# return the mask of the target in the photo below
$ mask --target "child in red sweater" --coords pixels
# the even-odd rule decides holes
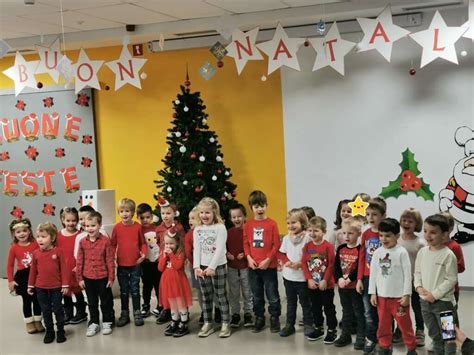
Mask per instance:
[[[57,234],[57,227],[53,224],[49,222],[38,225],[36,239],[39,246],[33,253],[33,259],[31,265],[31,269],[28,281],[28,294],[32,295],[36,293],[43,314],[46,331],[44,339],[44,343],[52,343],[56,337],[57,343],[61,343],[66,341],[64,329],[64,312],[62,304],[62,296],[68,292],[68,275],[66,261],[61,249],[57,248],[55,245]],[[56,321],[57,333],[54,332],[53,313],[55,314]]]
[[[70,273],[69,278],[69,288],[70,294],[63,297],[65,313],[65,324],[78,324],[87,320],[86,305],[82,291],[77,282],[75,273],[76,261],[74,255],[74,248],[76,238],[80,232],[77,228],[79,217],[77,209],[73,207],[66,207],[60,210],[60,218],[64,228],[59,231],[58,232],[56,243],[57,247],[62,250],[64,256],[65,256],[67,268]],[[76,299],[76,315],[74,315],[74,305],[72,295],[74,295]]]
[[[314,322],[316,330],[312,340],[320,339],[324,334],[324,323],[323,310],[326,317],[327,327],[327,332],[323,342],[326,344],[332,344],[336,340],[337,334],[337,326],[336,311],[334,303],[334,273],[335,253],[334,246],[329,242],[323,239],[327,229],[326,221],[322,217],[316,216],[309,221],[307,231],[311,240],[303,247],[302,262],[302,266],[307,282],[311,300]]]
[[[253,302],[255,317],[254,332],[261,332],[265,326],[265,296],[266,294],[269,304],[268,310],[270,314],[270,332],[275,333],[280,332],[280,323],[279,318],[281,314],[281,305],[278,287],[277,264],[277,254],[281,244],[277,225],[275,221],[267,217],[266,210],[268,205],[266,195],[261,191],[252,191],[249,197],[249,204],[254,214],[254,218],[245,223],[243,233],[244,253],[247,258],[249,267],[249,279],[253,297]]]
[[[38,245],[34,239],[31,229],[31,223],[29,219],[25,218],[12,221],[9,226],[12,239],[8,256],[7,265],[8,288],[12,294],[16,294],[22,296],[23,306],[23,312],[27,333],[31,334],[44,331],[44,328],[41,322],[41,309],[37,299],[36,295],[31,296],[27,292],[28,279],[34,250],[38,249]],[[17,261],[16,268],[16,272],[14,275],[15,260]]]
[[[237,329],[241,324],[240,309],[241,294],[244,311],[244,327],[249,327],[253,325],[253,322],[251,313],[253,308],[252,299],[249,281],[249,275],[248,262],[245,257],[243,246],[243,226],[245,222],[246,214],[245,208],[242,204],[238,204],[229,210],[230,218],[234,226],[228,230],[228,235],[226,244],[227,250],[228,282],[229,296],[229,300],[232,316],[230,326]]]
[[[135,212],[135,202],[127,198],[122,198],[118,204],[118,211],[121,221],[114,226],[112,233],[112,248],[116,252],[117,262],[117,278],[120,286],[121,308],[121,314],[117,324],[118,328],[124,326],[130,322],[129,309],[129,294],[131,293],[132,297],[133,313],[135,326],[142,326],[144,323],[140,308],[140,291],[139,287],[140,283],[141,269],[140,265],[146,257],[147,247],[142,230],[141,225],[132,219]]]

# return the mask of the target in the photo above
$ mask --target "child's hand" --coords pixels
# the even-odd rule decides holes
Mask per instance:
[[[326,280],[322,280],[319,284],[319,290],[324,291],[327,289],[327,282]]]
[[[144,256],[141,252],[140,255],[140,256],[137,260],[136,264],[138,265],[142,263],[145,259],[145,254]]]
[[[309,290],[310,289],[317,289],[318,287],[317,283],[312,279],[309,279],[307,282]]]
[[[416,292],[421,296],[424,296],[428,291],[424,288],[420,286],[416,288]]]
[[[111,281],[109,280],[106,285],[106,288],[111,288],[113,284],[114,281]]]
[[[427,291],[426,292],[426,293],[422,295],[420,295],[420,299],[421,298],[426,301],[430,303],[434,303],[436,300],[432,294],[431,292]]]
[[[205,269],[203,273],[206,276],[211,277],[215,276],[215,270],[209,267]]]
[[[74,273],[76,272],[76,268],[75,266],[72,270],[73,274]]]
[[[164,248],[164,252],[166,255],[170,255],[172,252],[171,248],[167,247]]]
[[[226,256],[228,260],[235,260],[235,259],[234,255],[229,252],[227,252]]]
[[[358,280],[356,286],[356,291],[360,294],[362,295],[364,289],[362,280]]]
[[[82,281],[79,281],[79,284],[80,288],[84,290],[85,288],[85,284],[84,280],[80,280]]]
[[[196,279],[200,278],[204,278],[203,272],[204,271],[199,268],[195,268],[197,269],[194,269],[194,274]]]
[[[401,306],[404,307],[408,307],[410,304],[410,297],[409,295],[405,295],[401,297],[399,301]]]
[[[34,289],[30,287],[27,288],[27,293],[32,296],[34,295]]]
[[[297,269],[301,268],[301,262],[292,262],[290,267],[294,269],[295,270],[299,270]]]
[[[258,265],[254,259],[249,255],[247,257],[249,267],[254,270],[258,268]]]
[[[16,286],[18,286],[18,284],[14,281],[10,281],[12,282],[8,282],[8,287],[10,292],[14,291]]]
[[[237,260],[242,260],[245,256],[245,254],[243,253],[239,253],[237,256]]]
[[[338,279],[338,284],[339,288],[345,288],[346,284],[345,279],[341,277],[341,278]]]
[[[371,303],[373,307],[377,307],[377,296],[373,294],[374,295],[371,295],[370,299],[370,303]]]
[[[271,262],[271,259],[269,258],[267,258],[263,260],[258,266],[258,268],[262,270],[266,270],[269,266]]]
[[[69,292],[69,287],[63,287],[61,290],[62,294],[65,295]]]

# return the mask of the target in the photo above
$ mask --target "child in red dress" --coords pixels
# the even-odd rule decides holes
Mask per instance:
[[[167,327],[164,334],[167,336],[180,337],[190,333],[187,326],[188,318],[188,309],[192,304],[192,298],[189,283],[184,271],[185,259],[184,245],[181,231],[177,232],[175,228],[173,227],[166,232],[164,239],[164,247],[160,255],[158,267],[162,273],[160,285],[160,299],[163,303],[164,309],[170,309],[172,318],[171,322]]]
[[[78,324],[87,320],[86,305],[82,291],[77,282],[75,273],[76,263],[74,252],[76,238],[80,232],[77,228],[79,217],[77,209],[73,207],[66,207],[60,210],[60,217],[63,227],[57,234],[56,244],[59,249],[61,249],[65,258],[70,281],[69,286],[70,293],[63,296],[65,315],[65,324]],[[72,295],[74,295],[76,299],[76,315],[74,315],[74,305]]]
[[[31,296],[27,292],[27,287],[31,264],[33,257],[33,251],[39,247],[33,236],[31,229],[31,223],[29,219],[26,218],[12,221],[9,226],[12,238],[12,243],[9,251],[7,264],[8,287],[10,292],[21,296],[23,301],[23,312],[27,333],[31,334],[44,331],[45,330],[41,322],[41,309],[37,299],[36,295]],[[15,259],[16,261],[16,272],[14,275]]]

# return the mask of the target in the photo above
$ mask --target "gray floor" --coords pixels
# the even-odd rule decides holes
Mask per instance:
[[[240,329],[234,332],[230,338],[224,339],[219,339],[216,333],[205,339],[198,338],[196,334],[199,328],[197,323],[198,311],[195,305],[191,311],[192,315],[190,326],[193,333],[177,340],[163,335],[164,325],[156,325],[154,316],[147,318],[143,327],[128,326],[114,330],[113,334],[106,336],[99,334],[91,338],[85,338],[86,323],[66,326],[67,342],[60,344],[42,344],[43,334],[28,335],[25,330],[21,312],[21,298],[9,296],[6,280],[1,279],[0,284],[1,317],[0,330],[0,354],[4,355],[23,354],[154,354],[163,352],[167,354],[279,354],[306,354],[310,353],[335,354],[363,353],[354,351],[350,346],[343,348],[336,348],[331,345],[324,345],[321,340],[316,342],[309,342],[304,339],[301,326],[297,330],[297,334],[288,338],[282,338],[275,334],[271,334],[268,329],[259,334],[255,334],[245,329]],[[461,291],[460,318],[462,327],[469,336],[474,337],[474,320],[472,316],[472,311],[474,303],[474,292]],[[400,345],[394,347],[394,354],[406,353],[404,347]],[[115,300],[115,311],[119,312],[119,300]],[[425,348],[420,348],[418,354],[426,354]],[[340,306],[336,309],[340,318]],[[340,305],[337,298],[335,304]]]

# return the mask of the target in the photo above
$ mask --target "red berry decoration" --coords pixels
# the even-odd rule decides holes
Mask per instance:
[[[24,111],[26,106],[26,103],[22,100],[17,100],[17,102],[15,106],[18,110]]]
[[[402,182],[400,185],[400,189],[403,191],[408,191],[410,186],[409,185],[407,182]]]
[[[413,172],[409,170],[404,170],[402,174],[402,178],[406,180],[412,180],[415,176]]]
[[[417,178],[414,178],[410,185],[410,190],[419,190],[422,186],[421,179],[416,177]]]
[[[12,216],[18,219],[21,219],[23,216],[25,212],[19,207],[15,206],[13,206],[13,208],[11,212],[10,213]]]
[[[217,63],[217,67],[220,68],[222,68],[224,65],[223,61],[218,61]]]
[[[307,39],[304,43],[304,46],[307,47],[311,44],[310,43]]]
[[[416,69],[415,68],[411,68],[409,72],[410,75],[413,76],[416,74]]]

